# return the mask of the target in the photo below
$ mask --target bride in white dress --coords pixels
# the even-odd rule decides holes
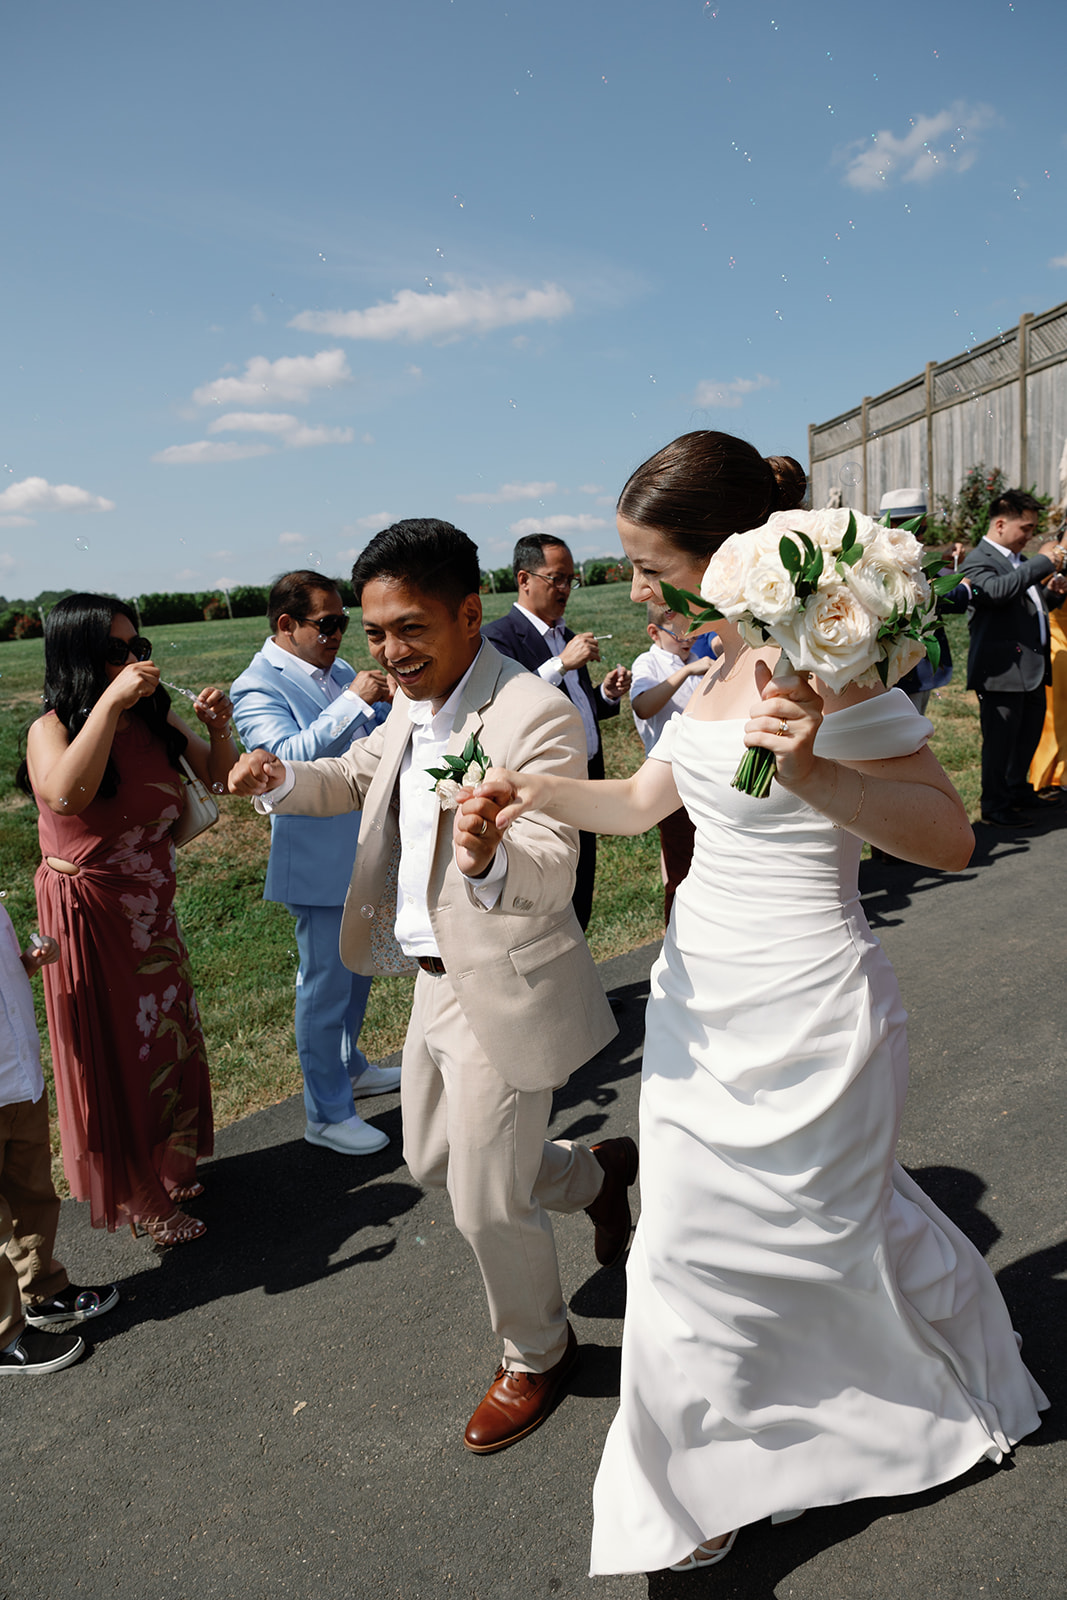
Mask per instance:
[[[849,690],[836,698],[800,676],[769,684],[778,650],[751,650],[728,622],[715,624],[725,651],[634,778],[596,783],[492,771],[466,809],[501,827],[531,807],[599,833],[638,834],[684,803],[696,826],[696,850],[651,981],[640,1108],[642,1213],[629,1260],[621,1396],[595,1487],[592,1574],[709,1566],[727,1554],[737,1529],[769,1515],[780,1521],[809,1507],[920,1491],[1001,1455],[1036,1427],[1045,1399],[1022,1364],[1006,1308],[982,1256],[894,1162],[908,1072],[905,1016],[893,973],[859,906],[856,877],[863,838],[898,857],[951,871],[967,864],[974,840],[957,794],[926,745],[932,727],[899,691]],[[724,434],[698,433],[676,440],[635,472],[619,500],[618,530],[633,567],[633,601],[661,601],[660,581],[697,591],[708,558],[724,537],[798,503],[805,484],[797,463],[765,463],[751,446]],[[760,801],[730,787],[745,744],[772,748],[779,764],[770,797]]]

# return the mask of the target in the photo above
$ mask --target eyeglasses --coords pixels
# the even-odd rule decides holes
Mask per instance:
[[[128,639],[110,636],[104,644],[104,661],[109,665],[124,666],[131,654],[139,663],[150,659],[152,652],[151,640],[135,635]]]
[[[569,576],[530,572],[527,576],[536,577],[561,592],[568,592],[573,588],[581,587],[581,579],[577,574]]]
[[[317,619],[308,617],[294,619],[309,626],[316,628],[320,635],[328,637],[336,633],[345,634],[350,620],[348,612],[337,614],[326,614]]]

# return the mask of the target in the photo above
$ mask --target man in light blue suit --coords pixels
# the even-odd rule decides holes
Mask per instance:
[[[339,936],[344,903],[357,848],[360,812],[326,818],[280,815],[271,818],[271,847],[263,898],[285,904],[294,919],[300,966],[296,982],[295,1031],[304,1084],[308,1142],[348,1154],[368,1154],[387,1145],[388,1136],[356,1115],[354,1099],[397,1089],[401,1071],[371,1065],[357,1045],[372,980],[348,970],[339,957]],[[247,749],[261,747],[291,761],[344,754],[354,740],[364,737],[388,714],[391,689],[383,672],[357,671],[338,657],[348,618],[339,592],[313,570],[298,570],[278,578],[271,591],[268,612],[272,635],[231,687],[235,723]]]

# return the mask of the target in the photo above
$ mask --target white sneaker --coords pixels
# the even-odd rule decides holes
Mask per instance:
[[[370,1096],[392,1092],[399,1088],[401,1077],[401,1070],[399,1066],[388,1068],[369,1064],[359,1076],[352,1078],[353,1095],[357,1098]]]
[[[356,1114],[340,1123],[334,1125],[308,1121],[304,1137],[308,1143],[330,1149],[342,1154],[365,1155],[378,1151],[388,1145],[390,1139],[383,1131],[365,1122]]]

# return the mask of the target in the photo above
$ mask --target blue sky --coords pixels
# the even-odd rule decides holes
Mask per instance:
[[[0,593],[26,596],[65,585],[131,594],[265,580],[293,565],[343,573],[374,531],[399,516],[442,515],[471,532],[487,566],[507,563],[517,531],[558,528],[579,557],[617,550],[612,504],[631,469],[689,427],[718,427],[806,460],[807,427],[1067,297],[1067,156],[1061,0],[898,0],[894,7],[802,0],[348,0],[183,0],[183,4],[41,2],[10,9],[5,24],[0,302]]]

